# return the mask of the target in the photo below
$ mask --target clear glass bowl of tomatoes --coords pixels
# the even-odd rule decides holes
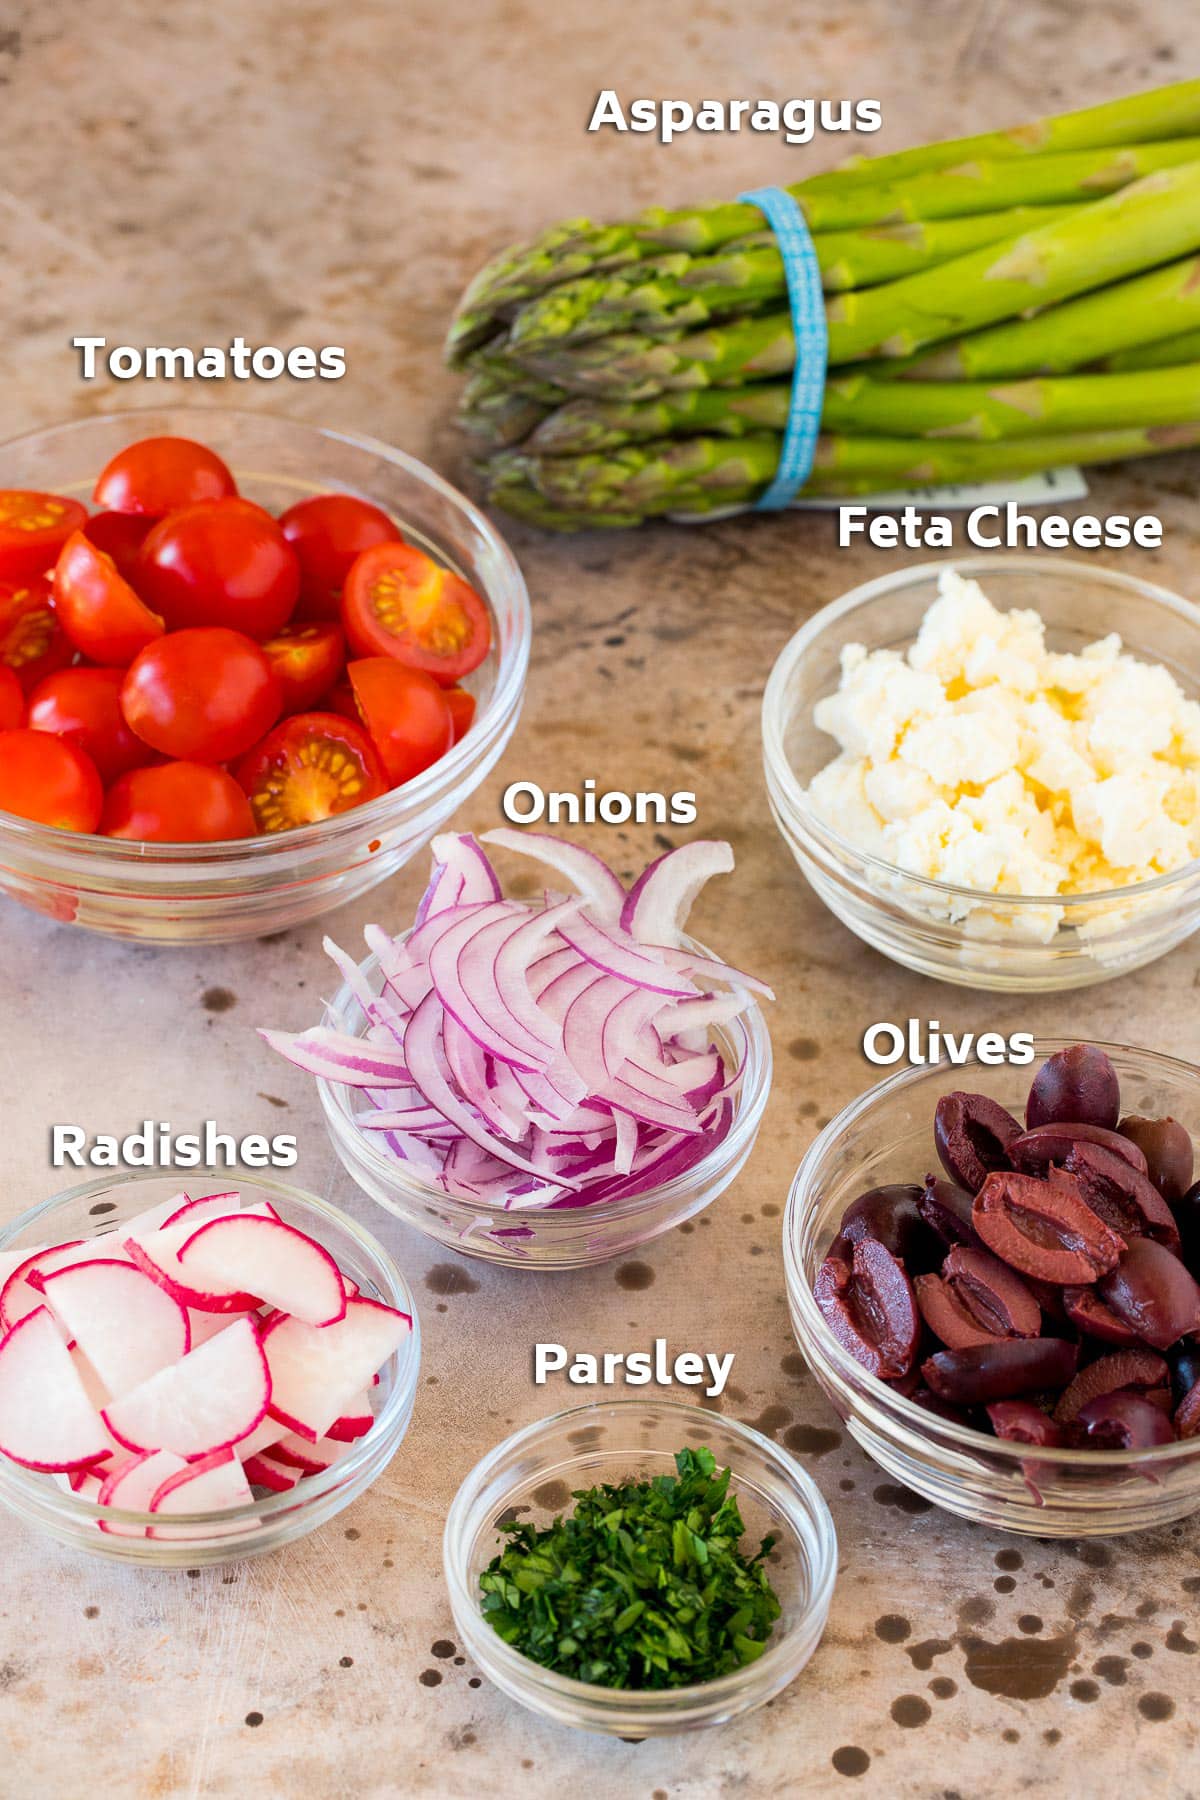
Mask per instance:
[[[130,412],[66,424],[0,444],[0,892],[52,918],[118,937],[177,943],[230,941],[296,926],[364,893],[412,858],[482,782],[513,735],[522,701],[532,635],[527,589],[512,552],[482,513],[419,461],[369,438],[260,415],[206,407]]]

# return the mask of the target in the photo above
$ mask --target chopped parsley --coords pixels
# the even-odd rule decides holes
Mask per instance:
[[[781,1609],[763,1565],[776,1540],[769,1535],[750,1559],[738,1548],[745,1529],[736,1498],[729,1494],[730,1469],[717,1473],[713,1452],[701,1447],[676,1453],[676,1475],[576,1492],[574,1513],[541,1530],[526,1522],[503,1525],[509,1541],[481,1576],[482,1610],[500,1636],[525,1656],[558,1673],[604,1687],[634,1690],[668,1689],[705,1682],[737,1670],[760,1657]]]

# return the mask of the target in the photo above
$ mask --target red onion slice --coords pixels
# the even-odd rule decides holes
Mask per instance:
[[[534,858],[564,877],[585,902],[592,917],[601,923],[617,925],[620,921],[626,895],[622,884],[602,860],[592,852],[551,835],[507,828],[499,828],[483,834],[483,842]]]
[[[585,912],[559,925],[560,936],[583,958],[603,974],[666,996],[682,998],[696,993],[695,984],[671,970],[657,954],[653,955],[616,936],[590,919]]]
[[[645,869],[626,897],[620,916],[620,927],[640,943],[677,947],[680,943],[684,925],[701,890],[713,876],[733,872],[734,858],[728,842],[700,839],[668,851]]]

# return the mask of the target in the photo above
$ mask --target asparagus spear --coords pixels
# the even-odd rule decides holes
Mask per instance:
[[[921,380],[1000,379],[1044,372],[1065,372],[1200,326],[1200,256],[1191,256],[1050,308],[1030,319],[1000,324],[916,357],[894,371],[900,378]]]
[[[825,432],[906,438],[997,440],[1081,431],[1185,423],[1200,418],[1200,356],[1191,364],[1148,372],[1108,373],[1034,379],[1005,384],[880,382],[858,373],[838,378],[827,385],[822,421]],[[575,400],[549,412],[525,440],[529,449],[541,455],[579,455],[662,438],[704,434],[741,437],[765,430],[783,431],[789,413],[790,383],[762,383],[745,388],[700,390],[632,404]]]
[[[1103,369],[1118,371],[1154,370],[1187,364],[1200,359],[1200,326],[1196,329],[1116,353],[1104,359],[1098,366]],[[1196,308],[1200,312],[1200,297]]]
[[[524,247],[518,245],[497,255],[469,286],[450,330],[446,352],[454,365],[505,325],[512,309],[558,283],[675,248],[712,250],[757,229],[757,217],[747,221],[748,207],[693,207],[671,213],[658,208],[618,225],[595,225],[589,220],[566,220]],[[956,139],[861,162],[846,170],[813,177],[791,190],[796,194],[820,194],[891,182],[953,166],[967,157],[979,157],[983,145],[989,162],[1043,160],[1041,153],[1079,153],[1200,133],[1199,83],[1187,81],[998,133],[988,133],[984,139]],[[1033,196],[1023,193],[1011,203],[1027,203]],[[828,220],[819,229],[836,229]]]
[[[522,450],[502,452],[488,464],[490,501],[519,510],[522,517],[551,529],[628,524],[668,513],[700,514],[751,502],[762,492],[777,468],[780,439],[765,433],[735,442],[710,437],[626,447],[605,455],[542,458]],[[1172,426],[1073,433],[987,444],[950,440],[936,442],[826,435],[819,444],[817,462],[805,492],[808,496],[853,496],[946,483],[1011,477],[1065,464],[1118,461],[1200,444],[1200,422]]]
[[[558,285],[516,311],[509,336],[513,346],[534,347],[543,343],[584,340],[630,329],[656,334],[674,328],[694,328],[716,319],[755,310],[786,298],[787,286],[783,261],[772,233],[758,233],[712,256],[693,256],[681,251]],[[1006,240],[1067,215],[1069,207],[1021,207],[1008,212],[818,234],[812,239],[827,293],[861,288],[934,267],[971,250]]]

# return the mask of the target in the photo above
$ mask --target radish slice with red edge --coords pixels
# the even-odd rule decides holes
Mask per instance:
[[[271,1415],[315,1445],[412,1332],[411,1318],[399,1311],[361,1297],[347,1302],[345,1319],[338,1324],[317,1328],[288,1317],[269,1322],[263,1333],[263,1347],[272,1383]]]
[[[271,1397],[271,1378],[255,1324],[243,1319],[175,1363],[159,1371],[138,1387],[113,1400],[102,1412],[103,1422],[118,1442],[134,1453],[164,1447],[191,1461],[224,1450],[250,1434],[265,1416]]]
[[[49,1272],[43,1279],[43,1293],[56,1320],[88,1361],[109,1395],[125,1393],[158,1371],[185,1356],[192,1346],[187,1310],[132,1262],[97,1259]]]
[[[63,1472],[97,1464],[109,1455],[111,1446],[101,1418],[90,1401],[67,1346],[49,1310],[43,1306],[25,1315],[0,1342],[0,1452],[27,1468],[50,1472]]]
[[[192,1462],[184,1469],[168,1476],[153,1496],[148,1510],[153,1515],[198,1514],[227,1511],[252,1503],[253,1495],[241,1464],[229,1448]],[[257,1521],[231,1522],[227,1525],[206,1522],[174,1527],[156,1523],[149,1528],[148,1536],[153,1539],[198,1541],[257,1529]]]
[[[185,1278],[196,1287],[214,1283],[217,1293],[237,1283],[254,1292],[258,1299],[315,1326],[331,1325],[345,1317],[346,1299],[339,1268],[327,1251],[307,1235],[280,1220],[262,1218],[245,1213],[202,1222],[177,1253]]]
[[[160,1450],[127,1457],[103,1479],[96,1498],[99,1505],[132,1512],[148,1512],[156,1494],[168,1479],[185,1471],[190,1465],[170,1451]],[[127,1525],[114,1520],[100,1519],[98,1528],[107,1534],[131,1538],[145,1538],[148,1533],[148,1527]]]

